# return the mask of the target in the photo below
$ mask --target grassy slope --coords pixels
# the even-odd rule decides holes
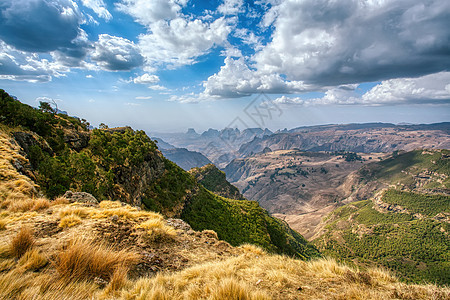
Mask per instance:
[[[361,265],[381,265],[395,271],[397,275],[404,280],[412,282],[435,282],[439,284],[450,284],[450,240],[448,236],[450,229],[450,225],[446,222],[433,218],[440,213],[450,214],[450,197],[442,194],[428,194],[424,193],[430,186],[434,189],[446,189],[449,173],[449,162],[447,150],[429,152],[418,151],[404,153],[362,170],[366,181],[379,180],[392,186],[381,195],[381,202],[406,209],[406,213],[382,211],[375,210],[373,201],[369,200],[352,203],[337,209],[328,216],[327,220],[326,233],[314,242],[324,254],[339,257],[349,262],[356,262]],[[427,182],[417,189],[417,177],[421,174],[426,174]],[[399,190],[392,187],[397,186],[407,190]]]
[[[138,169],[152,168],[156,169],[149,176],[160,171],[153,180],[149,180],[142,190],[141,201],[147,209],[165,213],[166,215],[177,216],[184,210],[181,216],[190,223],[193,229],[214,229],[220,237],[234,245],[245,243],[253,243],[261,246],[270,251],[306,258],[319,255],[317,251],[300,235],[281,222],[269,216],[256,202],[236,201],[216,196],[198,184],[193,176],[162,156],[156,149],[156,145],[141,131],[110,132],[96,129],[91,132],[88,146],[78,152],[68,147],[64,142],[63,128],[65,131],[69,125],[64,122],[57,122],[52,114],[40,112],[9,97],[6,93],[2,92],[1,111],[1,119],[4,124],[18,126],[30,131],[35,129],[28,120],[39,120],[47,130],[38,132],[46,140],[56,136],[58,141],[57,148],[52,156],[36,145],[28,155],[34,168],[38,183],[48,197],[53,198],[63,194],[67,189],[89,192],[101,200],[109,199],[127,201],[129,195],[135,187],[139,187],[140,173],[134,173]],[[74,123],[79,120],[70,118]],[[148,174],[143,169],[141,174]],[[18,113],[21,118],[16,119]]]

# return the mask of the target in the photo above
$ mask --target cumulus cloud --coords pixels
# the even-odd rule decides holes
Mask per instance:
[[[159,82],[159,78],[157,75],[153,75],[146,73],[133,79],[133,82],[137,84],[153,84]]]
[[[119,3],[115,5],[119,10],[128,14],[134,17],[137,21],[143,25],[148,26],[155,22],[162,20],[168,20],[176,18],[184,5],[186,5],[187,0],[154,0],[150,1],[146,0],[123,0]]]
[[[231,27],[228,20],[224,18],[220,18],[210,23],[202,21],[198,19],[191,21],[180,17],[169,21],[160,21],[152,24],[150,33],[139,36],[139,45],[146,60],[151,65],[164,63],[173,67],[195,63],[196,58],[207,53],[213,46],[224,44],[228,36],[231,31]]]
[[[356,91],[358,84],[344,85],[338,86],[328,90],[323,97],[309,99],[302,97],[289,97],[283,96],[276,99],[275,102],[281,104],[292,104],[309,106],[314,105],[371,105],[375,106],[382,105],[423,104],[450,104],[450,72],[441,72],[416,78],[400,78],[383,81],[362,95],[358,94]]]
[[[82,23],[82,16],[76,4],[70,0],[59,0],[55,1],[45,0],[5,0],[0,3],[0,37],[3,41],[19,50],[34,52],[46,52],[56,50],[62,48],[74,48],[72,41],[77,38],[80,33],[79,25]]]
[[[68,68],[56,62],[52,62],[46,59],[40,59],[39,55],[17,50],[15,48],[8,45],[4,42],[0,40],[0,79],[4,79],[20,81],[37,82],[47,82],[51,80],[52,76],[61,77],[63,73],[68,71]]]
[[[142,65],[144,63],[144,59],[140,53],[139,48],[131,41],[124,38],[113,36],[106,34],[100,34],[97,42],[94,43],[94,49],[91,55],[91,59],[96,62],[103,69],[111,71],[126,71]]]
[[[275,27],[270,43],[255,55],[256,66],[259,72],[285,74],[289,80],[298,80],[321,85],[335,85],[367,81],[374,81],[395,78],[420,76],[450,69],[450,47],[448,42],[450,38],[450,2],[434,0],[424,2],[411,0],[399,1],[359,1],[305,0],[301,1],[287,0],[270,9],[262,23],[267,26],[273,23]]]
[[[107,9],[105,3],[101,0],[83,0],[81,1],[84,6],[89,8],[93,10],[98,16],[108,21],[112,19],[112,15],[110,13]]]
[[[224,44],[231,30],[233,20],[222,18],[211,20],[210,18],[186,16],[181,13],[182,7],[186,6],[187,0],[158,0],[154,1],[140,0],[121,0],[123,1],[116,5],[118,9],[130,15],[138,22],[146,27],[148,32],[139,36],[139,44],[148,66],[161,65],[165,65],[173,68],[194,63],[198,57],[207,53],[214,46]]]
[[[205,89],[204,94],[221,98],[231,98],[248,96],[254,93],[266,92],[267,93],[283,93],[304,92],[309,90],[313,87],[306,85],[300,81],[287,81],[277,74],[261,74],[256,71],[249,68],[246,63],[243,57],[238,58],[226,57],[224,66],[222,66],[219,72],[209,77],[203,85]]]
[[[243,6],[244,4],[243,0],[224,0],[222,4],[218,6],[217,11],[222,14],[227,15],[236,15],[245,11]]]

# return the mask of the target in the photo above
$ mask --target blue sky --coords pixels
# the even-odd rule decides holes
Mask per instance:
[[[353,1],[311,0],[264,0],[254,1],[232,0],[209,1],[169,0],[2,0],[0,6],[0,87],[24,102],[36,106],[41,101],[56,100],[60,109],[89,120],[95,127],[101,122],[114,126],[128,125],[151,132],[183,131],[192,126],[199,131],[232,125],[235,118],[239,119],[241,128],[263,126],[273,130],[315,124],[361,122],[426,123],[450,121],[450,1],[376,0]],[[254,121],[248,109],[258,109],[258,97],[262,92],[276,111],[262,123]]]

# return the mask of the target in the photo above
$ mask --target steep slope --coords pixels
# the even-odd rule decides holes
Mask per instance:
[[[238,200],[245,200],[245,197],[240,193],[238,189],[227,181],[225,173],[212,164],[208,164],[200,168],[195,168],[189,171],[197,180],[200,183],[207,189],[220,196],[227,198]]]
[[[172,149],[160,149],[164,156],[178,165],[186,171],[188,171],[192,168],[201,167],[208,164],[211,164],[211,161],[199,152],[194,151],[190,151],[184,148],[174,148]]]
[[[25,168],[29,163],[7,134],[1,133],[0,138],[0,202],[0,299],[71,299],[75,300],[98,299],[255,299],[447,299],[450,295],[450,289],[429,285],[405,285],[385,271],[374,269],[363,271],[339,264],[329,259],[314,260],[307,262],[283,256],[270,254],[253,245],[244,245],[237,248],[217,239],[216,234],[211,230],[200,232],[192,230],[188,224],[178,219],[165,219],[158,213],[140,210],[118,201],[103,201],[99,203],[69,203],[68,199],[61,197],[52,201],[35,197],[37,187],[17,169],[18,163]]]
[[[319,255],[315,248],[285,224],[271,217],[255,202],[250,203],[218,197],[199,184],[194,177],[163,156],[153,141],[142,131],[134,131],[128,127],[87,131],[78,119],[40,111],[23,104],[1,91],[0,119],[12,136],[26,136],[22,139],[14,139],[21,145],[30,161],[36,182],[50,199],[64,194],[68,190],[87,192],[92,194],[99,200],[116,200],[162,213],[168,217],[183,217],[195,230],[214,229],[220,238],[228,241],[234,245],[250,242],[262,246],[271,251],[307,258]],[[87,136],[87,142],[81,147],[73,147],[68,137],[78,135]]]
[[[366,166],[359,171],[361,187],[376,186],[375,193],[369,199],[351,203],[335,210],[324,220],[321,233],[315,236],[314,243],[326,254],[364,266],[383,266],[395,271],[398,276],[407,281],[418,282],[426,281],[442,284],[450,284],[450,241],[449,237],[450,223],[450,202],[449,185],[450,167],[449,150],[418,150],[410,152],[396,154],[391,158]]]
[[[239,188],[248,199],[258,201],[262,207],[279,218],[288,222],[290,226],[308,238],[313,236],[321,219],[344,201],[352,192],[352,186],[357,184],[358,177],[354,174],[362,166],[386,156],[385,154],[367,154],[341,153],[307,152],[296,150],[280,150],[256,155],[246,158],[233,160],[224,170],[229,180]]]

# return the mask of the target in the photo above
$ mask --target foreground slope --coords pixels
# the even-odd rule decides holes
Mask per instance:
[[[28,171],[46,196],[52,199],[64,194],[67,190],[88,192],[100,200],[119,200],[128,204],[159,212],[168,217],[181,217],[196,230],[211,229],[217,231],[218,237],[236,246],[246,242],[259,245],[272,252],[281,253],[303,258],[309,258],[319,255],[316,249],[299,234],[290,229],[286,224],[272,217],[255,202],[228,199],[215,195],[198,183],[194,177],[163,156],[154,142],[142,131],[134,131],[130,127],[88,130],[87,122],[70,117],[38,110],[23,104],[1,91],[0,118],[3,130],[13,142],[21,146],[30,162],[26,168],[19,163],[18,168]]]
[[[449,150],[416,150],[416,151],[401,153],[375,164],[367,165],[359,171],[360,187],[355,190],[355,194],[369,195],[366,190],[374,192],[368,199],[351,203],[335,210],[324,220],[321,233],[315,236],[315,243],[323,253],[364,266],[383,266],[392,270],[404,280],[415,282],[432,282],[450,285],[450,204],[449,183],[450,169]]]
[[[320,259],[307,262],[283,256],[269,254],[260,248],[250,245],[245,245],[236,248],[218,239],[213,231],[193,231],[188,224],[178,219],[165,219],[158,213],[140,210],[127,204],[116,201],[103,201],[99,203],[70,203],[68,199],[60,197],[52,201],[37,196],[38,188],[28,177],[20,173],[16,166],[18,162],[26,168],[29,162],[20,153],[20,148],[5,134],[0,134],[0,167],[2,176],[0,180],[0,299],[7,299],[342,299],[449,299],[450,290],[432,285],[406,285],[380,269],[359,270],[338,264],[333,260]]]

